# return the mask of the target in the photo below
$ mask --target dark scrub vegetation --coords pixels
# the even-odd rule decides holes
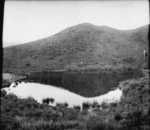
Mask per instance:
[[[54,99],[52,98],[45,98],[47,99],[43,99],[42,102],[44,104],[54,103]]]
[[[2,85],[1,88],[8,87],[11,85],[11,82],[8,80],[3,79],[2,81]]]
[[[101,111],[97,111],[95,112],[96,114],[89,117],[87,124],[87,128],[90,130],[149,130],[150,128],[149,121],[150,123],[150,117],[149,113],[150,109],[150,96],[149,79],[149,75],[147,75],[137,80],[128,80],[120,83],[120,87],[123,91],[123,95],[120,103],[112,103],[106,106],[104,103],[99,106],[105,106]]]
[[[67,108],[67,103],[64,103],[64,107],[59,106],[58,108],[49,106],[50,105],[45,104],[41,104],[37,103],[34,99],[30,98],[26,99],[20,99],[15,96],[16,95],[10,94],[11,95],[6,95],[2,97],[1,98],[1,122],[0,127],[4,130],[10,130],[8,129],[17,130],[59,130],[73,128],[83,128],[84,124],[83,125],[79,119],[79,111],[75,110],[76,109]]]

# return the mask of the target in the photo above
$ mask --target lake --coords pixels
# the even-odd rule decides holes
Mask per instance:
[[[27,81],[32,81],[38,83],[50,85],[60,87],[58,88],[63,88],[70,91],[71,92],[75,93],[84,97],[93,97],[105,94],[110,91],[116,89],[120,82],[125,80],[134,78],[135,79],[143,76],[142,72],[138,70],[133,70],[129,71],[115,72],[110,71],[108,72],[66,72],[40,72],[34,73],[29,76]]]
[[[121,72],[118,73],[114,72],[85,72],[87,73],[81,72],[43,72],[35,73],[31,75],[26,79],[23,79],[20,84],[18,80],[15,82],[11,84],[9,88],[4,88],[7,92],[8,94],[12,93],[16,95],[20,98],[23,98],[32,97],[40,103],[42,103],[42,100],[46,98],[52,98],[56,101],[54,103],[49,105],[56,105],[56,103],[63,103],[67,102],[69,106],[69,107],[73,107],[74,105],[78,105],[82,106],[83,101],[84,102],[88,102],[92,103],[92,102],[96,101],[100,104],[103,102],[109,102],[107,103],[113,102],[120,101],[121,95],[122,95],[122,91],[118,88],[119,82],[123,81],[124,80],[142,77],[143,74],[139,71],[135,70],[137,71]],[[19,84],[14,87],[16,83],[16,82]]]
[[[122,93],[122,91],[117,88],[116,90],[113,90],[109,92],[106,94],[94,97],[88,97],[90,98],[84,97],[79,95],[64,89],[49,85],[47,85],[36,83],[28,83],[22,82],[15,86],[15,83],[12,83],[9,88],[2,88],[7,91],[7,94],[13,93],[14,94],[20,98],[26,98],[31,97],[38,101],[40,103],[42,103],[42,100],[49,97],[55,99],[54,103],[49,105],[55,106],[57,102],[58,103],[62,103],[67,102],[69,106],[69,107],[73,107],[74,105],[78,105],[82,106],[83,101],[84,102],[88,102],[92,103],[93,101],[97,101],[99,104],[103,102],[104,101],[109,103],[111,102],[115,102],[120,100]]]

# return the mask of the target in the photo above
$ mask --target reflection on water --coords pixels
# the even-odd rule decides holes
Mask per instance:
[[[111,91],[104,95],[88,98],[84,97],[69,91],[61,88],[55,87],[50,85],[46,85],[37,83],[29,83],[21,82],[23,83],[19,83],[16,87],[14,87],[15,83],[12,83],[9,88],[4,88],[7,92],[8,94],[12,93],[19,97],[19,98],[23,98],[32,97],[40,103],[42,103],[42,99],[44,99],[48,97],[50,98],[54,98],[55,100],[56,101],[52,104],[50,105],[56,105],[56,103],[62,103],[67,102],[69,106],[69,107],[73,107],[74,105],[78,105],[82,106],[82,103],[87,101],[91,102],[96,101],[99,103],[102,103],[102,101],[110,102],[119,101],[122,94],[122,91],[118,89]]]
[[[72,92],[80,95],[86,97],[93,97],[105,94],[118,86],[120,81],[121,81],[134,78],[138,78],[142,76],[141,72],[136,70],[132,71],[122,72],[115,73],[117,72],[40,72],[30,75],[28,81],[33,81],[33,82],[45,84],[55,86],[66,89]]]

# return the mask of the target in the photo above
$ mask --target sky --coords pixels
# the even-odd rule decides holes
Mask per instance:
[[[3,36],[3,47],[30,42],[53,35],[66,28],[72,26],[82,23],[89,23],[100,26],[103,25],[114,28],[122,30],[128,30],[137,28],[144,25],[149,24],[149,4],[147,0],[135,0],[115,1],[111,1],[106,1],[5,1],[4,12]]]

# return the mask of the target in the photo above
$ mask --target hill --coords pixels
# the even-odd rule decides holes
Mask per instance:
[[[143,57],[143,51],[145,50],[149,51],[148,48],[148,25],[132,30],[119,30],[115,29],[105,26],[96,26],[88,23],[84,23],[74,26],[70,27],[56,34],[49,37],[28,43],[8,47],[4,48],[3,63],[3,71],[7,73],[22,74],[20,75],[28,74],[32,72],[42,71],[59,70],[63,70],[69,67],[77,66],[78,67],[96,66],[96,65],[100,66],[105,65],[117,65],[121,64],[128,65],[135,65],[140,67],[148,61],[145,61]]]

